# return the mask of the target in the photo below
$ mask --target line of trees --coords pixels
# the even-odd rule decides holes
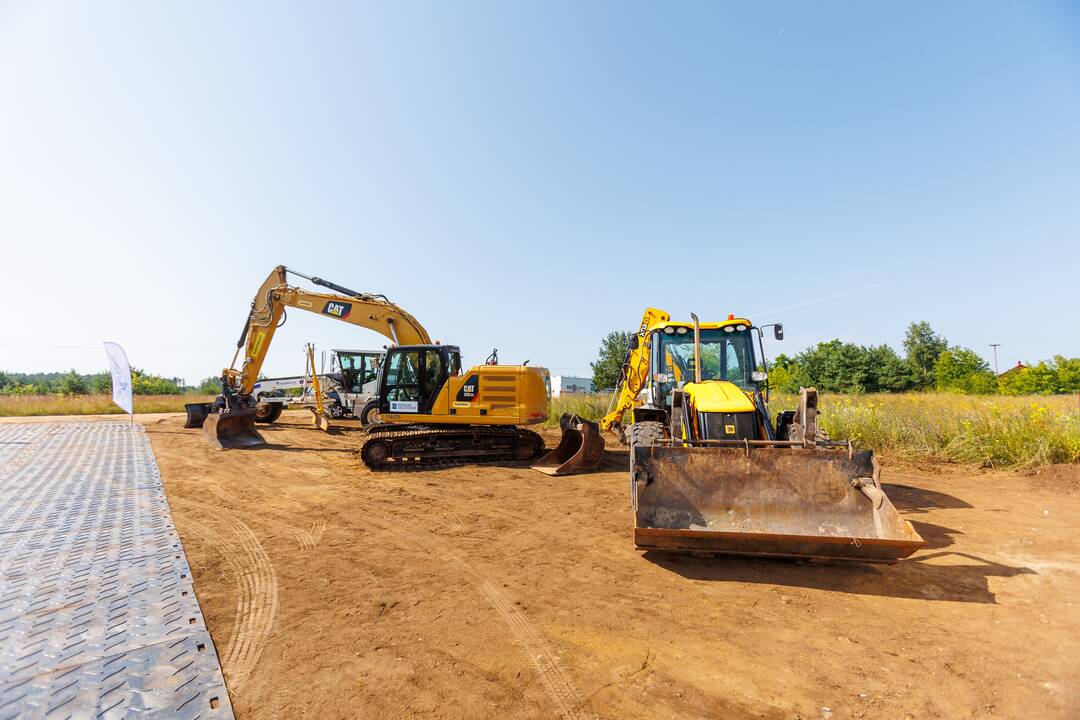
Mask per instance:
[[[786,392],[797,392],[800,387],[815,387],[821,391],[846,393],[926,391],[930,390],[971,394],[1002,394],[1011,395],[1080,393],[1080,358],[1055,357],[1032,366],[1018,366],[998,377],[984,358],[971,349],[950,344],[926,322],[910,323],[905,336],[903,358],[888,345],[862,346],[836,340],[820,343],[792,357],[780,354],[770,368],[770,381],[773,387]]]
[[[1030,366],[1020,366],[998,376],[978,353],[968,348],[952,345],[925,321],[910,324],[905,335],[903,357],[889,345],[867,346],[844,342],[838,339],[820,343],[793,356],[779,354],[769,367],[771,388],[787,392],[798,392],[800,387],[814,387],[823,392],[854,393],[879,392],[937,391],[973,394],[1002,394],[1011,395],[1080,393],[1080,359],[1061,356]],[[613,331],[603,339],[597,361],[591,363],[595,388],[609,388],[617,385],[621,367],[632,332]]]
[[[68,395],[107,394],[112,392],[111,375],[106,372],[83,374],[71,370],[65,373],[58,372],[44,373],[24,373],[0,372],[0,395]],[[215,394],[220,392],[220,381],[215,378],[207,378],[197,386],[186,386],[180,378],[166,378],[146,372],[137,368],[132,368],[133,393],[143,395],[195,394]]]

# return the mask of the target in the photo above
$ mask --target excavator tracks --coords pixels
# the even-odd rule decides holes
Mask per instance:
[[[359,454],[365,466],[374,471],[405,471],[473,464],[486,464],[532,460],[544,451],[544,441],[536,432],[511,426],[437,426],[401,424],[372,426],[368,431]]]

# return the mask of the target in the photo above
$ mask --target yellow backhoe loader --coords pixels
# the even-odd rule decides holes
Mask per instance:
[[[379,372],[377,401],[380,424],[368,427],[360,452],[361,459],[370,468],[379,470],[453,464],[529,460],[543,452],[543,439],[534,432],[517,426],[540,423],[547,419],[550,382],[549,372],[542,367],[497,365],[494,352],[488,364],[463,370],[459,348],[432,342],[427,331],[414,317],[381,295],[360,293],[317,277],[310,277],[279,265],[272,271],[255,296],[230,367],[222,372],[222,394],[212,403],[188,404],[186,427],[202,427],[209,440],[222,449],[259,446],[266,443],[255,427],[256,404],[251,393],[275,332],[284,321],[286,308],[300,309],[379,332],[392,341]],[[288,284],[289,273],[335,292],[315,292]],[[323,413],[315,412],[317,424]]]
[[[598,423],[598,429],[614,431],[631,449],[631,496],[635,519],[635,543],[637,548],[802,558],[893,561],[911,554],[925,543],[910,524],[900,516],[882,490],[878,466],[871,451],[859,450],[847,442],[831,442],[817,426],[817,391],[802,389],[798,409],[770,417],[762,341],[763,329],[733,315],[720,322],[676,322],[663,310],[648,308],[628,348],[619,384],[608,412]],[[775,338],[783,338],[782,325],[773,325]],[[565,435],[581,434],[571,421]],[[628,412],[632,421],[624,429],[622,420]]]

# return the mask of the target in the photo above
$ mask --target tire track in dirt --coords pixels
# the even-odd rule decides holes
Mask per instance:
[[[293,536],[302,549],[310,550],[315,548],[320,541],[327,527],[326,521],[316,521],[306,530],[289,527],[285,529]]]
[[[278,605],[278,582],[272,563],[256,537],[247,525],[228,514],[213,507],[178,497],[174,502],[187,509],[191,515],[177,517],[178,524],[202,539],[217,550],[236,577],[238,596],[232,631],[227,645],[222,654],[222,665],[232,689],[238,691],[247,684],[262,655],[268,637],[273,627]],[[201,515],[212,521],[204,524],[190,516]],[[214,528],[213,525],[224,526],[224,531]]]
[[[370,505],[365,519],[402,538],[405,544],[417,545],[430,554],[443,558],[458,568],[501,619],[536,671],[549,698],[560,716],[568,720],[585,720],[578,709],[583,700],[557,655],[526,615],[507,593],[501,589],[500,582],[479,568],[467,562],[453,551],[439,536],[429,531],[375,511]],[[306,550],[315,547],[325,531],[326,522],[313,524],[307,532],[291,526],[287,530]],[[270,510],[263,513],[289,524],[297,524],[307,521],[309,517],[276,510]],[[446,518],[450,522],[442,522],[449,530],[456,526],[464,530],[464,524],[459,516],[453,515]],[[232,500],[219,485],[214,493],[225,499]],[[389,496],[395,494],[386,487],[375,494]],[[524,544],[528,537],[523,533],[513,539]],[[255,483],[239,481],[250,489],[259,489]]]
[[[315,548],[321,540],[327,528],[326,520],[319,520],[307,525],[306,529],[294,525],[303,525],[311,519],[305,515],[298,515],[277,510],[264,510],[262,514],[268,517],[275,518],[284,525],[284,529],[296,540],[301,549],[310,550]],[[209,491],[223,500],[234,502],[240,502],[238,498],[231,497],[220,484],[212,481],[199,481]],[[256,487],[255,484],[239,482],[238,485],[244,485],[250,488]]]
[[[436,535],[419,527],[407,525],[394,518],[375,513],[369,507],[368,521],[372,521],[432,554],[445,559],[456,566],[495,610],[534,666],[550,699],[560,716],[569,720],[585,720],[579,709],[582,698],[556,654],[525,614],[499,586],[499,582],[481,569],[469,563],[452,551],[448,545]]]

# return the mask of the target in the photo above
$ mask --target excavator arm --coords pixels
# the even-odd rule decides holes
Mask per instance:
[[[187,419],[184,427],[202,427],[207,438],[219,447],[250,447],[265,443],[254,425],[256,408],[251,395],[276,330],[282,324],[287,308],[296,308],[374,330],[400,345],[431,344],[429,334],[415,318],[383,296],[357,292],[317,277],[310,277],[278,265],[261,285],[253,301],[231,365],[222,372],[222,394],[212,403],[186,404]],[[303,289],[287,283],[289,272],[335,292],[327,293]],[[325,429],[321,415],[316,413],[316,424]]]
[[[620,432],[623,414],[634,407],[638,396],[647,383],[650,369],[649,362],[650,334],[657,324],[670,321],[670,315],[665,311],[653,308],[646,308],[637,334],[632,338],[622,367],[620,379],[606,414],[599,422],[600,429],[604,430]]]
[[[223,377],[231,390],[241,395],[249,395],[253,389],[277,328],[281,325],[286,308],[296,308],[376,331],[398,345],[427,344],[431,342],[428,332],[414,317],[390,301],[384,296],[357,292],[316,277],[310,277],[288,269],[284,266],[277,266],[264,281],[255,296],[231,366],[223,371]],[[325,293],[306,290],[289,284],[286,277],[290,273],[332,290],[336,293]],[[237,364],[242,349],[244,355],[238,369]]]

